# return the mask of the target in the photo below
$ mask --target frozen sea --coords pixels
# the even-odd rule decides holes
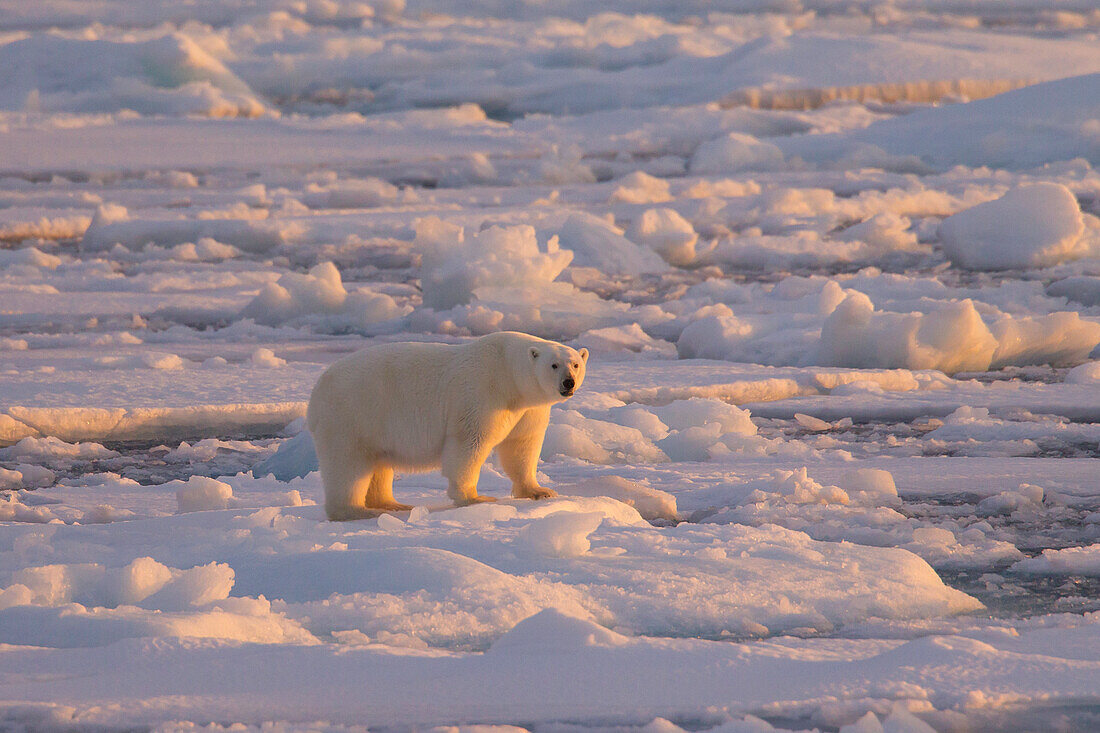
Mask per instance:
[[[580,2],[416,0],[0,0],[0,729],[42,731],[462,731],[472,733],[657,733],[1087,731],[1100,729],[1100,71],[1100,10],[1092,0],[720,0]],[[331,361],[372,343],[413,340],[455,342],[511,328],[592,350],[587,380],[575,396],[552,410],[539,477],[559,498],[515,501],[494,458],[482,470],[480,491],[501,501],[455,509],[438,474],[400,475],[394,490],[414,510],[345,524],[325,521],[315,457],[302,417],[312,384]]]

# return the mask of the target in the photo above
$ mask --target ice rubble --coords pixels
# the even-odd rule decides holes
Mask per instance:
[[[290,272],[283,274],[276,282],[268,283],[254,299],[241,311],[240,315],[266,325],[309,323],[322,330],[337,330],[349,328],[368,329],[377,324],[399,319],[411,312],[412,308],[399,306],[391,296],[363,287],[349,294],[344,285],[339,271],[332,262],[321,262],[304,274]],[[263,365],[271,365],[269,360]]]
[[[422,285],[425,305],[440,311],[472,302],[479,288],[495,287],[520,291],[527,287],[548,286],[557,278],[574,257],[572,251],[559,249],[556,239],[546,243],[546,252],[540,251],[534,228],[528,227],[503,228],[495,227],[471,234],[468,240],[463,229],[436,219],[421,219],[414,224],[417,246],[424,252]]]
[[[266,106],[240,78],[188,36],[180,33],[169,33],[158,38],[123,41],[69,38],[46,34],[31,36],[0,45],[0,64],[9,70],[0,89],[0,109],[40,112],[110,112],[122,109],[131,109],[146,114],[201,114],[213,117],[255,117],[265,113]]]
[[[1038,317],[1017,317],[983,308],[989,317],[983,317],[973,299],[920,301],[921,311],[903,312],[876,308],[870,297],[856,289],[842,289],[834,282],[827,282],[817,296],[811,292],[794,309],[794,314],[781,320],[752,312],[739,316],[726,306],[706,306],[696,311],[678,337],[677,348],[681,358],[704,358],[777,364],[793,363],[872,368],[936,369],[951,374],[961,371],[983,371],[1011,365],[1047,364],[1071,366],[1085,360],[1100,342],[1100,326],[1075,312],[1061,311]],[[776,288],[769,300],[778,301]]]
[[[1097,438],[1096,359],[1096,75],[1049,82],[966,104],[1032,80],[1097,71],[1091,9],[1074,2],[1035,7],[931,2],[845,12],[811,1],[802,12],[743,13],[743,7],[648,2],[596,16],[583,4],[280,2],[262,10],[231,0],[193,8],[108,1],[92,7],[8,6],[0,52],[23,71],[0,84],[0,294],[7,316],[0,339],[0,487],[0,626],[11,643],[2,656],[7,718],[132,726],[172,719],[436,725],[467,721],[614,721],[649,731],[771,729],[748,713],[851,732],[968,721],[1006,704],[1094,699],[1096,614],[986,620],[974,599],[944,585],[932,568],[1006,590],[1046,574],[1071,584],[1097,571],[1090,459],[1011,456],[1093,455]],[[584,391],[554,411],[541,466],[557,500],[446,508],[438,475],[403,477],[397,490],[416,510],[344,526],[322,522],[310,436],[291,426],[323,365],[370,339],[456,339],[501,328],[531,330],[593,349],[594,365]],[[1019,548],[1052,541],[1035,526],[1075,521],[1045,553],[1026,559]],[[485,492],[504,497],[510,484],[491,460],[482,479]],[[150,450],[75,440],[169,442]]]

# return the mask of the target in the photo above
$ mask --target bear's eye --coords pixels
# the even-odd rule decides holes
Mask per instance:
[[[559,368],[559,365],[556,363],[554,363],[551,365],[552,369],[556,369],[555,370]]]
[[[575,369],[579,368],[579,365],[575,363],[574,363],[570,366]]]

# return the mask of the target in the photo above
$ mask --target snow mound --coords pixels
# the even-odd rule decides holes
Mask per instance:
[[[84,40],[42,33],[0,45],[0,66],[7,70],[0,84],[0,109],[57,112],[115,112],[128,109],[151,115],[203,115],[213,117],[258,117],[266,112],[265,106],[243,81],[186,35],[173,33],[145,41]]]
[[[1081,210],[1073,193],[1062,184],[1042,182],[1013,188],[998,199],[978,205],[947,218],[940,224],[939,231],[944,251],[955,265],[969,270],[991,270],[1045,267],[1087,255],[1090,249],[1081,236],[1085,228]]]
[[[1087,363],[1081,364],[1075,367],[1068,372],[1065,377],[1066,384],[1095,384],[1100,383],[1100,361],[1093,361]]]
[[[285,225],[274,221],[247,219],[131,219],[125,210],[114,215],[104,215],[105,207],[100,207],[84,234],[80,246],[84,252],[104,252],[119,244],[131,250],[140,250],[149,244],[172,247],[211,240],[250,253],[264,253],[293,241],[295,233]],[[234,250],[195,244],[195,258],[220,259]],[[186,250],[173,250],[182,258],[191,253]]]
[[[32,246],[13,250],[0,250],[0,268],[4,268],[19,265],[55,270],[62,262],[61,258],[51,254],[45,253]]]
[[[311,208],[328,209],[346,209],[379,207],[396,203],[401,197],[401,190],[384,180],[368,177],[369,178],[344,180],[327,183],[311,183],[306,188],[302,201]]]
[[[692,174],[716,174],[746,171],[764,171],[781,169],[785,162],[784,154],[780,148],[773,144],[761,141],[750,134],[733,132],[724,137],[702,143],[696,150],[691,159],[689,167]]]
[[[601,626],[589,619],[568,615],[556,609],[546,609],[521,621],[492,644],[489,652],[495,655],[505,654],[525,656],[532,653],[599,645],[618,646],[626,643],[629,638]]]
[[[916,155],[925,163],[941,169],[956,165],[1003,167],[1017,169],[1082,158],[1094,164],[1100,163],[1100,147],[1096,143],[1100,128],[1100,74],[1091,74],[1043,82],[964,104],[945,105],[878,122],[850,136],[853,143],[873,145],[894,155]],[[807,152],[802,146],[821,148],[824,140],[812,141],[808,137],[797,142],[797,153]]]
[[[1056,297],[1063,297],[1069,300],[1088,306],[1095,306],[1100,305],[1100,277],[1090,276],[1071,276],[1051,283],[1046,289],[1047,294]]]

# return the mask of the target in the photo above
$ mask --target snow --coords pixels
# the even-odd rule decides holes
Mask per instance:
[[[0,265],[0,729],[605,731],[654,733],[771,731],[1092,730],[1097,720],[1100,406],[1100,73],[1095,5],[1083,0],[912,0],[890,4],[715,2],[423,2],[419,0],[43,2],[0,5]],[[552,411],[536,479],[559,495],[539,502],[514,499],[497,456],[485,463],[478,490],[496,502],[455,508],[439,473],[398,474],[395,495],[415,508],[346,524],[325,521],[315,451],[303,418],[311,388],[327,365],[360,347],[396,341],[461,342],[500,329],[518,329],[591,350],[584,387]]]

